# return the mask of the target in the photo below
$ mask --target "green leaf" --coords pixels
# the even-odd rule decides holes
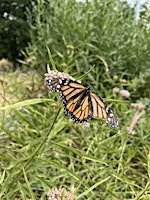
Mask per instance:
[[[46,102],[55,102],[53,100],[49,99],[44,99],[40,98],[42,99],[34,99],[22,101],[14,104],[2,107],[0,107],[0,110],[8,110],[16,108],[21,107],[32,105]]]

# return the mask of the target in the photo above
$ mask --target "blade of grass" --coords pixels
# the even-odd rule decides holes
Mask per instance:
[[[26,106],[32,105],[45,102],[53,102],[53,100],[51,99],[45,99],[39,98],[41,99],[34,99],[22,101],[11,105],[5,106],[0,108],[0,110],[9,110],[15,108]]]
[[[100,181],[96,183],[92,186],[89,188],[87,188],[89,189],[85,191],[77,197],[77,199],[81,199],[83,196],[87,195],[94,189],[105,182],[112,177],[110,176],[106,178],[101,181]]]
[[[82,152],[78,150],[71,147],[67,146],[52,142],[52,144],[56,144],[55,145],[60,147],[64,149],[72,152],[88,160],[95,161],[93,162],[98,162],[107,166],[108,166],[108,164],[102,161],[100,161],[100,160],[86,154],[80,153]]]
[[[138,185],[124,178],[117,176],[119,175],[112,174],[112,176],[121,181],[124,183],[128,184],[141,189],[142,188]]]
[[[76,79],[77,81],[80,80],[84,79],[87,75],[95,66],[94,64],[85,74],[81,76]]]
[[[149,194],[150,188],[150,182],[148,182],[145,187],[145,188],[142,189],[137,195],[134,200],[144,199],[142,197],[142,196],[145,192],[146,194],[146,190]]]
[[[52,65],[53,70],[56,71],[57,71],[54,60],[53,60],[51,52],[48,46],[46,47],[47,49],[50,61]]]
[[[26,173],[24,168],[23,167],[23,172],[26,184],[27,184],[27,189],[28,187],[29,193],[30,195],[32,200],[35,200],[35,197],[33,192],[30,186]]]
[[[61,162],[56,162],[51,160],[50,162],[50,160],[46,160],[42,159],[43,160],[46,162],[48,162],[48,163],[57,167],[61,170],[65,171],[77,180],[79,181],[80,180],[78,176],[66,167],[63,166],[59,163]]]
[[[18,137],[13,134],[8,130],[4,127],[2,125],[1,128],[6,134],[7,132],[7,136],[8,135],[16,141],[17,141],[17,143],[21,144],[23,147],[25,144],[26,143],[22,140],[20,140],[22,139]]]
[[[26,199],[26,196],[24,191],[23,188],[22,184],[18,181],[18,185],[21,193],[22,199]]]

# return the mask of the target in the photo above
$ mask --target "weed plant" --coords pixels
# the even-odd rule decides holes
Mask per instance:
[[[149,41],[144,39],[148,36],[146,28],[134,23],[132,9],[127,10],[114,1],[92,1],[85,4],[72,1],[63,1],[55,0],[48,3],[39,0],[35,6],[33,12],[29,14],[30,25],[32,29],[32,42],[26,52],[30,57],[36,57],[27,69],[26,75],[21,71],[9,72],[7,71],[2,74],[0,80],[1,105],[0,112],[1,121],[0,126],[0,182],[1,184],[0,195],[1,200],[18,198],[25,199],[47,199],[47,192],[53,188],[64,188],[76,196],[76,199],[90,200],[100,199],[104,200],[117,199],[135,199],[148,200],[150,196],[150,150],[149,152],[150,140],[149,136],[150,128],[150,120],[147,107],[142,111],[136,111],[131,106],[130,102],[139,102],[144,98],[143,102],[149,102],[148,84],[149,78],[149,74],[144,73],[149,61],[147,54],[149,51]],[[46,46],[50,49],[56,66],[59,71],[65,71],[75,78],[77,78],[94,66],[82,82],[91,86],[93,92],[104,99],[110,106],[118,118],[120,130],[111,129],[92,120],[87,125],[75,123],[65,115],[58,95],[49,91],[44,85],[44,77],[45,67],[50,61]],[[118,93],[113,93],[114,87],[118,87],[121,91],[127,89],[130,93],[130,97],[126,99]],[[41,68],[35,71],[33,67],[35,64]],[[144,93],[140,92],[145,87]],[[136,123],[133,126],[133,122],[137,119]],[[131,131],[126,131],[129,126]],[[145,81],[140,85],[141,80]]]

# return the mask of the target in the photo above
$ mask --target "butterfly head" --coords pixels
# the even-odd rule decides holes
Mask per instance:
[[[72,80],[74,80],[74,78],[67,74],[63,72],[59,72],[51,71],[50,72],[45,74],[45,84],[51,91],[56,92],[60,92],[61,85],[65,84],[63,85],[67,84],[67,81]]]

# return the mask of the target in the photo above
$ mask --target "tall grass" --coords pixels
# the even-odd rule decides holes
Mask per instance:
[[[128,134],[126,130],[130,123],[134,112],[129,105],[117,103],[113,110],[118,113],[117,115],[119,120],[120,130],[115,130],[108,128],[104,125],[100,125],[92,120],[89,127],[82,124],[76,124],[65,116],[57,94],[50,93],[49,100],[42,87],[37,91],[47,98],[38,99],[34,98],[39,94],[35,93],[36,88],[33,89],[33,85],[38,86],[39,79],[35,79],[33,84],[32,74],[28,74],[25,80],[21,82],[17,79],[17,72],[10,80],[9,84],[4,86],[5,98],[11,92],[16,91],[19,83],[20,88],[24,88],[27,81],[30,88],[30,95],[35,94],[30,100],[20,101],[14,100],[17,104],[9,105],[5,100],[5,107],[1,107],[1,134],[0,158],[1,176],[1,199],[15,199],[16,197],[24,199],[46,199],[47,192],[52,188],[64,188],[73,193],[79,199],[149,199],[149,147],[150,143],[149,138],[150,123],[145,114],[134,128],[135,134]],[[21,93],[18,90],[18,96],[21,94],[23,100],[27,92],[23,89]],[[6,80],[6,73],[2,78]],[[16,80],[16,85],[11,84]]]
[[[0,126],[1,130],[0,135],[0,180],[1,186],[0,195],[0,199],[13,199],[17,198],[26,199],[47,199],[46,195],[49,190],[53,188],[64,188],[74,194],[77,199],[103,199],[107,200],[112,199],[149,199],[150,195],[150,154],[149,150],[150,142],[149,138],[150,124],[150,119],[145,112],[135,111],[130,105],[130,101],[140,101],[140,98],[147,99],[149,94],[147,85],[149,78],[148,74],[141,78],[138,75],[146,69],[149,58],[147,57],[149,42],[145,37],[148,36],[144,28],[134,22],[131,8],[127,9],[121,6],[115,1],[92,1],[85,4],[72,1],[61,1],[57,0],[44,3],[39,0],[34,7],[33,12],[29,15],[32,37],[32,42],[26,52],[29,56],[34,57],[32,65],[41,68],[36,71],[31,68],[26,68],[26,75],[19,71],[13,73],[9,72],[3,72],[0,80],[1,102],[0,115],[1,119]],[[120,130],[111,129],[92,120],[89,125],[80,124],[76,124],[66,116],[64,114],[61,103],[57,94],[48,91],[43,82],[46,63],[50,63],[47,47],[51,50],[53,59],[58,70],[67,72],[77,78],[94,66],[82,83],[87,84],[92,87],[93,92],[102,97],[106,97],[105,100],[110,106],[119,119]],[[121,89],[128,89],[130,92],[129,102],[125,103],[125,99],[118,94],[112,93],[115,86]],[[140,112],[142,114],[130,133],[126,129]],[[146,80],[141,86],[141,91],[144,86],[146,91],[143,96],[137,92],[139,80]]]

